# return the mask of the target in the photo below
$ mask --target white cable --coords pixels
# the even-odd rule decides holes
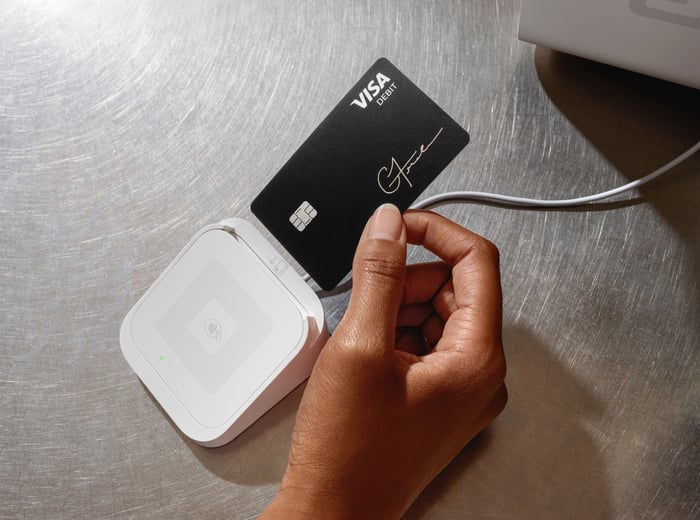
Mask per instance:
[[[462,200],[483,201],[519,207],[543,207],[554,208],[580,206],[611,197],[643,185],[662,175],[700,150],[700,141],[689,149],[663,166],[641,178],[616,188],[601,193],[577,198],[557,200],[544,200],[519,197],[483,192],[463,191],[447,192],[429,197],[414,204],[411,208],[423,209],[449,201]]]

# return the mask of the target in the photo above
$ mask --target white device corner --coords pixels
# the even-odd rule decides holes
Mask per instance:
[[[328,336],[322,305],[315,293],[253,225],[243,219],[233,218],[205,227],[196,234],[127,314],[120,329],[120,343],[124,357],[144,384],[182,432],[200,445],[211,447],[220,446],[232,440],[308,377],[319,353]]]

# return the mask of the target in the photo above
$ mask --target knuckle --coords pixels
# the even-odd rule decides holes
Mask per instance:
[[[497,393],[495,398],[496,404],[496,415],[500,414],[505,408],[508,402],[509,398],[509,394],[507,388],[504,383],[499,389]]]
[[[465,399],[471,400],[475,393],[493,395],[499,387],[504,385],[506,373],[506,363],[503,355],[495,349],[491,352],[482,351],[478,353],[474,352],[468,355],[458,354],[454,357],[449,371],[448,386],[459,389],[457,392],[462,394]]]
[[[364,330],[359,330],[354,327],[348,326],[343,326],[341,330],[336,332],[329,341],[330,349],[335,360],[345,366],[353,366],[362,369],[368,369],[377,364],[380,357],[379,353],[382,350],[375,347],[380,340],[368,331]]]
[[[476,369],[484,381],[497,386],[501,384],[505,379],[507,370],[505,357],[503,353],[503,349],[500,343],[496,343],[487,348],[482,348],[476,358]]]
[[[470,235],[457,239],[456,247],[463,252],[456,258],[456,263],[458,264],[468,258],[470,262],[474,261],[478,263],[489,263],[498,267],[500,263],[500,253],[498,248],[494,243],[483,237],[478,235]]]
[[[363,275],[373,278],[387,278],[393,280],[400,280],[402,279],[405,266],[404,262],[390,256],[377,253],[367,256],[361,259],[358,266]]]
[[[490,381],[499,384],[504,381],[507,373],[507,368],[506,361],[501,349],[499,348],[490,358],[487,365],[486,370]]]
[[[484,259],[486,261],[495,265],[499,265],[500,261],[500,253],[498,247],[492,242],[482,237],[480,237],[478,241],[474,244],[474,252]]]
[[[506,361],[499,344],[492,347],[494,348],[483,348],[476,352],[472,351],[472,355],[464,359],[464,363],[461,368],[465,373],[471,374],[471,378],[479,388],[494,390],[504,383],[507,370]]]

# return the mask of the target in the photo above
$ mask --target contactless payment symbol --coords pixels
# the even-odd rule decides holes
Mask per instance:
[[[204,321],[205,332],[208,336],[220,344],[222,341],[222,330],[221,326],[218,321],[212,318],[210,318]]]
[[[317,215],[317,211],[308,201],[304,201],[294,212],[289,218],[290,223],[300,232],[304,231],[308,225]]]
[[[224,346],[238,329],[238,325],[232,317],[216,299],[211,299],[207,303],[194,318],[190,323],[188,328],[190,332],[201,346],[208,353],[213,356]]]

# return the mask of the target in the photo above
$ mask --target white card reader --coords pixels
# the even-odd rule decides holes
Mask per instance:
[[[200,445],[212,447],[223,445],[233,439],[309,376],[318,355],[328,336],[321,302],[309,286],[286,262],[253,225],[243,219],[230,219],[201,229],[128,313],[122,324],[119,338],[123,355],[141,380],[182,432]]]

